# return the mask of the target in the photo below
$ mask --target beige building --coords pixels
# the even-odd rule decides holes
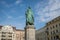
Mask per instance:
[[[47,39],[50,40],[60,40],[60,16],[52,20],[46,24],[47,30],[46,28],[47,32],[46,30],[47,35]]]
[[[36,30],[36,31],[35,35],[36,33],[35,37],[36,35],[36,40],[60,40],[60,16],[56,18],[47,23],[46,26],[40,29]],[[25,40],[25,31],[24,30],[16,29],[15,27],[8,25],[4,26],[0,26],[0,40]],[[33,31],[29,29],[28,33],[30,30],[30,33],[29,34],[33,33],[32,32]],[[31,35],[29,35],[29,37],[33,36]],[[34,35],[34,34],[33,34],[33,35]]]
[[[25,36],[24,30],[21,30],[17,29],[16,32],[16,40],[25,40],[25,39],[24,35]]]
[[[46,26],[36,31],[36,40],[60,40],[60,16],[52,20],[47,23],[46,22]]]
[[[9,26],[0,26],[0,40],[24,40],[24,30],[20,30],[15,28],[16,27],[11,26],[7,25]]]
[[[46,33],[46,27],[44,27],[36,31],[36,40],[47,40],[47,39],[46,35],[47,37]]]

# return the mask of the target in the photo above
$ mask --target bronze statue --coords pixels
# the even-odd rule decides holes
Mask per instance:
[[[26,12],[26,25],[34,25],[34,20],[33,13],[30,7],[29,6]]]

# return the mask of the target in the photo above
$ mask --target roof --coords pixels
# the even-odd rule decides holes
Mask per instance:
[[[3,26],[0,25],[0,30]]]
[[[57,17],[50,21],[45,25],[47,25],[51,24],[59,20],[60,20],[60,16]]]
[[[17,29],[15,30],[18,31],[23,31],[25,30]]]

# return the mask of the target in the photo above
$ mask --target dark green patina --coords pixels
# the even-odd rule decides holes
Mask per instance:
[[[30,7],[29,6],[26,12],[26,25],[34,25],[34,20],[33,13]]]

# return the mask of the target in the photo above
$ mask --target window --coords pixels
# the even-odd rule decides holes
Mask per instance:
[[[0,39],[3,40],[7,40],[5,39]]]
[[[57,28],[57,25],[56,26]]]
[[[54,35],[54,40],[55,40],[55,36]]]
[[[59,39],[59,37],[60,36],[56,35],[56,39]]]
[[[49,28],[52,29],[52,27]]]
[[[52,35],[52,32],[51,33]]]
[[[54,26],[53,27],[54,29]]]
[[[56,34],[58,31],[59,30],[56,30]]]
[[[48,28],[47,29],[48,31]]]
[[[49,38],[47,39],[49,40]]]
[[[53,40],[52,36],[51,39],[52,40]]]
[[[2,32],[2,34],[6,34],[6,32]]]
[[[13,36],[8,36],[11,37]]]
[[[47,29],[46,31],[45,31],[48,36],[49,34],[48,30]]]
[[[7,40],[11,40],[13,39],[9,39]]]
[[[9,34],[13,34],[11,33],[9,32]]]
[[[55,34],[55,31],[53,31],[53,34]]]
[[[2,35],[2,37],[5,37],[5,35]]]

